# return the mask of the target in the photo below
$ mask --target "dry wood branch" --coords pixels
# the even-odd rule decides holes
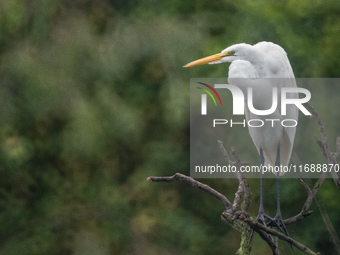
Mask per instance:
[[[337,137],[336,140],[336,151],[333,156],[333,157],[336,161],[337,158],[340,154],[340,137]]]
[[[218,143],[223,156],[224,156],[225,160],[229,165],[234,166],[235,164],[235,162],[231,161],[231,160],[228,154],[223,145],[223,142],[219,140],[218,139]]]
[[[249,217],[247,210],[250,204],[251,192],[248,181],[243,176],[236,172],[236,176],[238,180],[239,184],[233,203],[232,203],[223,195],[210,187],[187,176],[178,173],[169,177],[148,177],[146,180],[156,182],[166,182],[183,181],[189,184],[205,191],[222,201],[226,209],[222,214],[221,218],[226,223],[243,234],[249,233],[250,229],[254,229],[260,235],[263,240],[265,240],[272,250],[273,254],[277,255],[281,254],[272,240],[270,235],[276,236],[281,239],[289,243],[306,254],[313,255],[317,255],[317,254],[295,240],[281,233],[274,229],[265,226]],[[289,225],[301,220],[313,213],[309,209],[321,185],[325,179],[327,173],[322,173],[320,177],[312,189],[308,185],[303,179],[301,183],[305,188],[307,192],[307,197],[300,213],[288,219],[284,220],[285,225]],[[322,152],[327,159],[327,163],[340,164],[335,160],[340,154],[340,138],[337,138],[336,143],[336,150],[335,154],[330,151],[325,130],[320,118],[314,108],[308,103],[306,105],[313,114],[313,117],[317,122],[322,139],[322,142],[315,138]],[[218,141],[222,153],[227,163],[232,166],[236,166],[239,168],[246,163],[240,160],[234,147],[232,147],[231,152],[235,159],[235,163],[231,160],[221,141]],[[332,176],[336,184],[340,187],[339,178],[335,175]],[[339,239],[336,234],[332,237],[334,242],[339,244]],[[244,197],[241,207],[241,211],[238,211],[239,206],[243,193]],[[296,155],[292,155],[293,160],[300,163]],[[327,227],[332,226],[330,223]],[[340,250],[339,246],[336,247]]]
[[[287,242],[288,242],[300,250],[307,254],[316,255],[316,254],[306,247],[293,239],[273,229],[264,226],[256,221],[251,220],[247,212],[230,210],[233,206],[230,202],[225,196],[213,189],[209,186],[182,174],[176,173],[175,175],[168,177],[148,177],[147,180],[154,182],[166,182],[183,181],[193,186],[203,190],[222,201],[226,208],[226,212],[222,213],[222,217],[223,221],[227,223],[239,231],[244,231],[246,224],[252,228],[266,241],[273,251],[273,255],[279,255],[280,253],[276,248],[271,239],[269,235],[274,235]],[[311,192],[313,193],[317,192],[318,188],[319,187],[315,187]],[[285,220],[285,224],[287,225],[286,221]],[[229,212],[233,212],[232,214]]]
[[[310,180],[306,179],[308,182],[308,184],[301,180],[302,184],[306,188],[308,195],[307,199],[299,215],[298,215],[286,220],[292,219],[291,223],[293,223],[293,220],[298,220],[304,218],[302,214],[308,213],[309,207],[314,199],[315,203],[317,206],[328,230],[336,250],[340,255],[340,240],[328,215],[326,211],[321,202],[316,195],[316,194],[326,176],[324,172],[314,186],[313,190],[310,189],[309,185],[312,185]],[[340,153],[340,137],[336,137],[336,152],[332,153],[329,148],[327,141],[327,137],[325,133],[325,130],[320,118],[317,113],[315,109],[307,102],[307,107],[312,111],[313,117],[317,122],[322,139],[322,141],[314,137],[316,142],[320,148],[324,156],[326,157],[328,165],[328,169],[330,169],[330,164],[340,164],[336,160]],[[335,183],[338,188],[340,188],[340,183],[339,178],[335,172],[331,171],[332,176]],[[301,165],[301,162],[295,153],[291,156],[293,160],[296,164]]]
[[[235,192],[235,197],[232,205],[227,211],[232,214],[236,211],[240,202],[242,194],[243,194],[244,188],[243,182],[241,178],[241,176],[236,170],[235,174],[239,182],[239,184],[236,194]],[[231,161],[230,157],[229,156],[223,145],[223,142],[219,140],[218,139],[218,143],[221,151],[227,163],[232,166],[235,166],[235,162]]]
[[[249,183],[247,179],[243,179],[244,191],[244,196],[243,201],[241,205],[241,209],[242,211],[246,211],[247,212],[250,205],[252,195]]]
[[[316,143],[317,143],[321,150],[324,156],[327,158],[327,154],[326,150],[322,141],[321,141],[315,137],[314,138]]]
[[[237,171],[236,170],[235,175],[239,182],[238,190],[235,194],[235,198],[230,213],[232,213],[236,211],[239,205],[241,198],[241,197],[244,192],[244,198],[241,207],[243,211],[247,211],[249,207],[251,198],[251,191],[248,180]],[[246,162],[242,162],[239,158],[235,147],[231,147],[231,151],[235,159],[235,162],[231,161],[231,160],[228,154],[223,145],[222,141],[218,140],[218,143],[223,156],[225,160],[229,165],[233,166],[238,165],[236,166],[240,169],[241,165],[247,164]]]
[[[281,254],[274,243],[273,243],[272,239],[269,234],[264,231],[253,225],[249,224],[250,219],[249,214],[243,211],[237,211],[231,219],[232,221],[241,220],[254,229],[254,231],[256,231],[264,241],[266,241],[270,248],[271,248],[274,255],[278,255]],[[222,215],[222,220],[227,223],[230,221],[230,218],[228,213],[227,212],[223,212]]]
[[[307,184],[306,184],[304,180],[300,179],[302,185],[303,185],[307,192],[308,196],[311,194],[311,190]]]
[[[244,194],[244,198],[241,207],[242,211],[247,211],[249,207],[251,198],[251,191],[250,186],[248,181],[242,173],[241,174],[241,181],[243,186]],[[241,166],[245,165],[245,163],[240,160],[238,156],[236,148],[233,145],[231,148],[231,151],[235,159],[237,165],[240,170]],[[223,144],[222,145],[223,147]]]
[[[329,232],[332,240],[334,244],[336,250],[339,255],[340,253],[340,242],[339,238],[331,221],[328,214],[325,209],[320,200],[316,197],[315,200],[315,202],[319,210],[322,217]]]
[[[241,197],[243,193],[244,189],[244,185],[242,179],[241,181],[240,179],[238,188],[235,194],[235,197],[233,202],[232,207],[227,210],[229,212],[232,214],[236,211],[238,207],[241,200]]]
[[[182,174],[176,173],[175,175],[168,177],[148,177],[146,180],[154,182],[166,182],[183,181],[193,186],[203,190],[222,201],[225,206],[227,210],[222,214],[223,221],[227,223],[239,231],[240,231],[244,228],[244,224],[242,224],[242,221],[247,224],[252,228],[266,241],[273,251],[273,255],[277,255],[281,254],[276,248],[269,235],[269,234],[277,236],[281,239],[291,244],[306,254],[315,255],[317,254],[315,253],[303,245],[291,238],[273,229],[264,226],[256,221],[250,219],[249,215],[243,211],[237,211],[230,215],[231,210],[230,209],[232,206],[230,202],[225,196],[208,186],[189,177]],[[284,221],[286,225],[290,224],[297,221],[302,219],[296,220],[290,220],[290,222],[287,220]],[[316,185],[311,192],[312,194],[316,193],[319,187]],[[306,216],[304,215],[297,216],[304,218]],[[304,214],[311,214],[308,212]],[[293,217],[289,219],[293,219]]]
[[[320,118],[318,114],[312,105],[308,102],[304,104],[309,108],[309,109],[312,113],[313,118],[314,118],[318,125],[320,134],[321,134],[323,146],[324,146],[326,153],[327,160],[329,160],[332,158],[329,149],[329,147],[325,130],[323,123],[322,123]]]
[[[324,126],[318,114],[312,105],[308,102],[307,101],[306,105],[312,113],[313,117],[317,123],[322,140],[322,142],[315,138],[317,143],[320,147],[323,153],[327,159],[328,164],[338,164],[340,163],[336,161],[336,156],[337,158],[340,148],[339,150],[340,145],[339,147],[340,142],[338,138],[337,137],[336,144],[336,153],[331,153],[331,151],[330,151]],[[339,177],[338,177],[336,172],[332,171],[331,170],[331,174],[333,178],[334,182],[339,189],[340,189],[340,182]]]
[[[231,151],[236,161],[236,164],[238,167],[239,168],[243,165],[241,161],[238,156],[236,149],[233,145],[231,148]]]
[[[176,173],[175,175],[168,177],[148,177],[147,179],[148,181],[157,182],[166,182],[183,181],[193,186],[205,191],[222,201],[222,202],[225,206],[227,210],[228,209],[232,206],[229,200],[223,195],[209,186],[193,179],[193,178],[184,175],[179,173]]]
[[[308,195],[306,200],[304,204],[300,213],[295,216],[292,217],[285,220],[284,219],[284,224],[287,225],[289,225],[301,220],[308,216],[313,212],[311,211],[309,211],[309,209],[313,201],[313,200],[317,193],[321,185],[325,179],[327,174],[328,173],[322,173],[320,177],[316,183],[315,184],[312,190],[310,190],[310,189],[304,181],[302,181],[302,184],[307,190]]]
[[[256,221],[249,220],[248,223],[252,228],[257,230],[258,229],[265,231],[265,232],[278,237],[278,238],[287,242],[291,244],[306,254],[311,255],[316,255],[318,254],[312,251],[308,248],[290,237],[287,236],[281,233],[276,230],[265,226]]]
[[[302,244],[291,238],[281,233],[274,229],[265,226],[255,220],[252,220],[247,213],[239,211],[238,210],[233,218],[234,219],[239,219],[244,221],[245,222],[261,236],[268,244],[271,248],[273,252],[273,254],[279,254],[274,243],[272,241],[269,235],[273,235],[291,244],[306,254],[313,255],[318,255]],[[226,218],[227,213],[225,211],[222,215]]]
[[[319,196],[315,195],[314,200],[315,203],[320,212],[321,215],[329,232],[338,254],[340,254],[340,242],[339,238],[331,221],[322,203],[318,197]],[[309,196],[312,192],[310,188],[311,186],[312,188],[312,184],[311,180],[306,178],[306,182],[302,180],[301,181],[302,185],[306,188],[308,195]],[[296,154],[295,153],[291,156],[295,164],[300,165],[301,165],[301,162]],[[337,144],[339,139],[337,137]]]

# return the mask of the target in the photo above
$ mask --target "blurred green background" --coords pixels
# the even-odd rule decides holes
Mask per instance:
[[[243,42],[253,44],[262,41],[271,41],[280,45],[287,51],[296,77],[339,77],[340,55],[340,2],[336,0],[325,1],[307,0],[272,1],[268,0],[198,0],[194,1],[166,0],[162,1],[148,0],[31,0],[0,0],[0,247],[0,254],[94,254],[235,254],[239,246],[240,235],[221,221],[220,216],[224,208],[221,202],[205,193],[182,183],[164,184],[146,182],[148,176],[172,175],[177,172],[189,175],[189,78],[227,77],[228,65],[209,65],[183,70],[183,65],[193,60],[219,52],[230,45]],[[314,213],[303,221],[287,227],[292,237],[320,254],[336,254],[330,236],[317,208],[313,204]],[[340,124],[337,105],[330,106],[328,102],[336,102],[340,88],[328,89],[320,86],[312,102],[324,122],[330,145],[334,151],[336,136],[340,135]],[[314,136],[320,137],[315,122],[302,119],[305,129],[298,129],[294,149],[304,163],[324,163],[325,159],[314,141]],[[307,195],[298,179],[282,179],[282,211],[284,219],[300,212]],[[338,234],[340,227],[339,192],[331,179],[324,182],[318,194]],[[256,165],[258,156],[247,132],[240,132],[239,136],[224,140],[226,148],[237,146],[243,159]],[[233,199],[237,186],[237,180],[209,179],[203,181]],[[267,179],[265,185],[266,193],[264,199],[266,212],[273,216],[276,211],[275,179]],[[253,179],[249,181],[254,195],[249,213],[256,216],[259,202],[259,180]],[[253,241],[253,254],[272,254],[268,246],[256,235]],[[290,245],[279,243],[283,254],[291,254]],[[303,254],[296,249],[294,254]]]

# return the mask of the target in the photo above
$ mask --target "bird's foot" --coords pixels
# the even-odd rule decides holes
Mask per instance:
[[[267,227],[268,225],[269,227],[268,223],[272,221],[274,219],[272,218],[263,212],[259,212],[259,213],[255,220],[262,224],[263,225]],[[254,233],[254,232],[253,228],[252,230],[249,237],[248,242],[249,245],[251,241]],[[270,234],[271,239],[273,240],[272,236]]]
[[[281,215],[279,214],[278,214],[273,218],[268,217],[268,223],[267,223],[269,227],[274,227],[276,228],[282,233],[289,237],[289,235],[286,227],[284,223]]]
[[[289,237],[289,234],[285,225],[283,221],[282,217],[280,213],[278,213],[274,218],[268,221],[268,226],[277,228],[279,231]],[[292,244],[290,244],[292,250],[294,251]]]
[[[267,227],[268,226],[268,222],[272,220],[274,218],[272,218],[263,212],[259,212],[258,216],[257,216],[256,220],[262,224]]]

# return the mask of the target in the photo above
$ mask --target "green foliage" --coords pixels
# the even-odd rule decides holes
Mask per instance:
[[[219,220],[224,206],[207,194],[179,183],[169,185],[146,182],[146,177],[153,175],[171,175],[177,172],[189,174],[189,78],[194,77],[226,77],[228,65],[205,66],[201,68],[183,69],[183,65],[195,59],[218,52],[231,44],[242,42],[274,41],[286,49],[297,77],[338,77],[339,56],[339,1],[276,1],[262,0],[224,1],[220,0],[178,1],[127,0],[25,1],[0,1],[0,242],[0,254],[83,254],[86,249],[98,254],[234,254],[240,246],[241,236]],[[314,214],[300,223],[288,227],[292,236],[312,249],[325,254],[334,253],[327,230],[317,209]],[[305,163],[325,162],[323,156],[312,139],[319,134],[317,128],[312,121],[304,123],[308,130],[298,130],[294,149]],[[336,97],[338,93],[317,86],[313,91],[319,97],[311,100],[321,117],[331,115],[324,123],[333,149],[340,125],[334,118],[338,109],[332,110],[324,103]],[[297,180],[282,180],[282,208],[284,217],[297,214],[307,195]],[[340,229],[338,193],[331,180],[327,180],[319,194],[336,230]],[[239,136],[230,138],[231,145],[245,149],[239,152],[241,159],[257,162],[257,153],[249,137],[240,132]],[[232,199],[237,186],[236,180],[203,180]],[[267,192],[264,199],[267,213],[275,214],[275,192]],[[250,210],[254,216],[258,209],[258,180],[250,180],[254,200]],[[265,254],[269,248],[255,235],[253,247],[254,254]],[[266,190],[275,190],[275,180],[265,180]],[[283,254],[290,252],[288,245],[283,247]]]

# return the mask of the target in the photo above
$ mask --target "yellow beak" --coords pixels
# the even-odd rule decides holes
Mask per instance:
[[[190,67],[200,65],[207,64],[209,63],[218,61],[222,59],[223,57],[227,56],[231,56],[235,53],[232,51],[228,52],[224,52],[216,54],[203,58],[199,59],[189,63],[184,66],[186,69],[186,67]]]

